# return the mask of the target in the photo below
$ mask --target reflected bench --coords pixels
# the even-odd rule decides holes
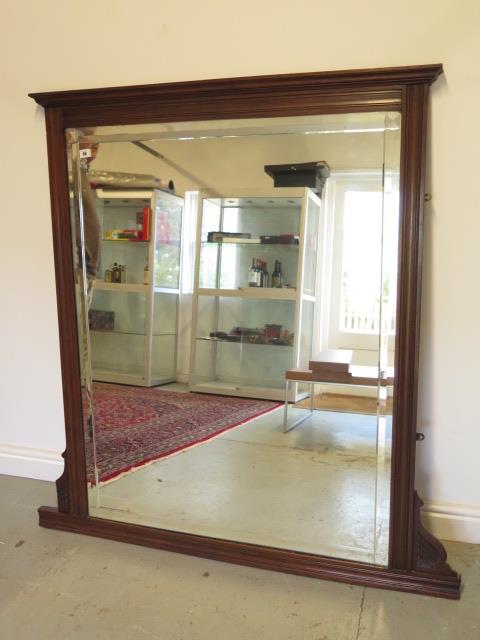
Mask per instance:
[[[325,350],[316,355],[309,363],[309,369],[288,369],[285,373],[285,402],[283,428],[284,432],[289,431],[313,415],[314,407],[314,392],[315,384],[328,383],[348,384],[350,385],[375,387],[392,385],[394,372],[391,366],[385,371],[381,371],[379,377],[379,370],[377,366],[351,365],[352,350],[338,350]],[[292,382],[310,384],[310,404],[309,413],[301,417],[290,425],[288,425],[288,411],[290,386]]]

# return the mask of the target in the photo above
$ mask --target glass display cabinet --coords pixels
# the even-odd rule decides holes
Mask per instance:
[[[177,326],[183,199],[170,193],[159,190],[128,190],[96,189],[96,201],[101,227],[101,267],[93,291],[93,298],[89,313],[91,360],[94,380],[142,386],[152,386],[174,381],[176,374]]]
[[[284,398],[285,369],[307,366],[312,352],[313,316],[316,290],[317,242],[321,203],[313,190],[285,188],[264,194],[237,194],[226,196],[204,192],[200,194],[193,307],[190,387],[191,391],[280,400]],[[305,395],[298,386],[292,389],[290,400],[296,401]]]

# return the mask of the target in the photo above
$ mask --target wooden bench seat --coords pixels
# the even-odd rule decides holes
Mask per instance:
[[[298,382],[333,383],[367,386],[377,386],[378,382],[378,368],[374,366],[370,366],[350,365],[349,369],[346,373],[330,371],[315,371],[307,369],[292,369],[286,370],[285,379]],[[387,372],[387,377],[381,380],[381,386],[393,385],[393,368],[389,368]]]

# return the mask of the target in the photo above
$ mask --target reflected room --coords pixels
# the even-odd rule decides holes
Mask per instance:
[[[90,515],[101,518],[381,565],[388,564],[395,326],[396,321],[401,114],[371,113],[114,126],[67,130],[73,256],[75,264],[78,336]]]

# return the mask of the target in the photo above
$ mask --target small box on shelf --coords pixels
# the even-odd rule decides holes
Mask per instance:
[[[115,323],[115,313],[111,311],[95,309],[90,309],[88,314],[89,320],[89,329],[92,331],[113,331]]]

